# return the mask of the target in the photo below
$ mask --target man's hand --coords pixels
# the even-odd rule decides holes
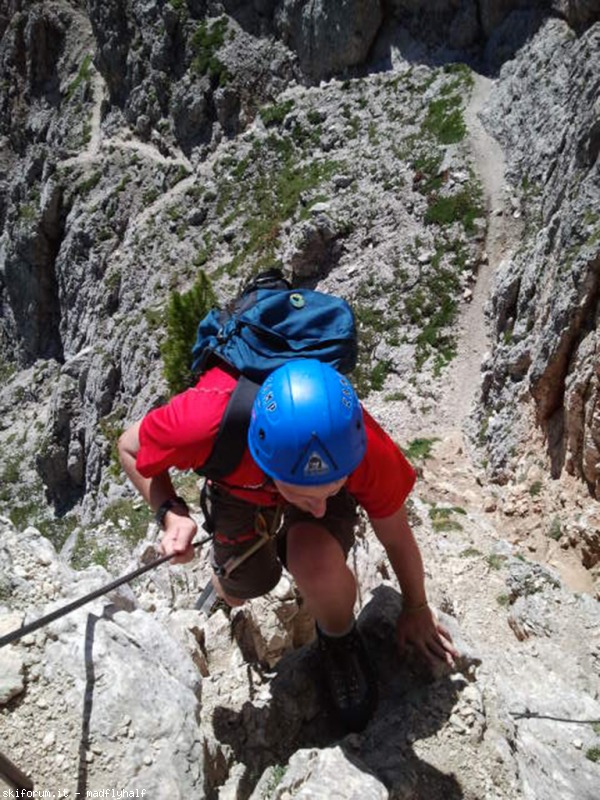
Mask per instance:
[[[440,662],[446,663],[450,667],[454,666],[454,659],[458,657],[458,653],[454,647],[450,633],[440,624],[432,610],[427,606],[423,606],[423,608],[401,612],[397,624],[397,636],[399,648],[402,653],[407,644],[412,644],[433,668],[438,667]]]
[[[194,556],[194,550],[191,543],[197,532],[197,524],[190,516],[181,509],[174,507],[167,512],[164,520],[165,532],[158,548],[164,555],[177,554],[171,560],[171,564],[186,563],[192,560]]]

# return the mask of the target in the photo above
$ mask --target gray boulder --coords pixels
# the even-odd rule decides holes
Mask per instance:
[[[364,62],[376,36],[383,19],[380,0],[345,0],[333,3],[326,0],[311,0],[307,3],[296,0],[284,0],[276,15],[276,29],[283,42],[296,52],[301,69],[315,82]]]

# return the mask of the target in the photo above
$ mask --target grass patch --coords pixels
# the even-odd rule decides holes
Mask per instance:
[[[50,519],[38,521],[36,525],[41,534],[51,542],[58,552],[78,525],[78,521],[76,517],[62,517],[60,518]]]
[[[83,570],[92,565],[98,565],[106,569],[109,567],[111,551],[110,547],[104,547],[90,546],[82,532],[79,532],[71,556],[71,565],[73,569],[79,570]]]
[[[437,532],[456,531],[463,530],[463,526],[456,520],[451,518],[455,513],[462,514],[466,514],[465,510],[459,507],[441,507],[435,506],[430,509],[429,514],[432,524],[433,530]]]
[[[501,594],[496,597],[496,602],[502,607],[508,607],[510,604],[510,596],[506,594]]]
[[[266,106],[259,111],[259,114],[266,127],[279,125],[283,122],[288,113],[292,110],[295,104],[293,99],[291,99],[277,104]]]
[[[8,516],[13,525],[19,530],[22,530],[31,525],[34,525],[37,518],[38,510],[38,503],[33,501],[23,505],[15,505],[11,507]]]
[[[83,82],[88,82],[91,76],[92,64],[92,54],[86,54],[76,76],[67,89],[66,96],[67,101],[71,100],[74,95]]]
[[[405,394],[401,391],[394,391],[396,392],[391,392],[387,394],[383,398],[385,402],[402,402],[407,399]]]
[[[108,507],[104,513],[103,520],[112,523],[119,531],[126,541],[133,545],[137,544],[145,538],[149,524],[152,522],[153,518],[152,512],[145,503],[135,503],[132,500],[122,499]]]
[[[476,557],[482,555],[481,551],[473,547],[469,547],[462,551],[461,550],[460,556],[465,558]]]
[[[459,95],[454,94],[430,101],[428,111],[422,126],[423,131],[437,139],[440,144],[447,145],[457,143],[463,140],[466,134],[466,126],[464,120],[462,108],[462,101]]]
[[[103,567],[108,570],[109,559],[110,555],[110,548],[106,547],[94,549],[92,553],[91,562],[95,564]]]
[[[271,798],[284,776],[287,768],[283,765],[274,765],[271,770],[267,783],[261,796],[264,798]]]
[[[475,220],[483,216],[482,208],[479,193],[471,186],[466,186],[454,194],[450,195],[431,198],[429,206],[425,214],[424,220],[426,224],[435,224],[441,226],[445,226],[460,222],[467,234],[474,234],[476,229]]]
[[[418,371],[431,355],[435,355],[434,370],[435,375],[456,355],[456,344],[454,335],[448,330],[455,320],[458,310],[458,301],[457,296],[460,289],[460,282],[455,270],[440,266],[441,253],[438,247],[429,272],[424,275],[420,284],[404,301],[405,314],[409,323],[421,329],[416,338],[415,367]]]
[[[21,477],[21,456],[9,460],[5,465],[2,474],[2,483],[9,484],[17,483]]]
[[[543,487],[543,484],[541,480],[536,480],[530,485],[529,489],[529,493],[531,497],[536,497],[540,494]]]
[[[101,433],[107,441],[109,446],[110,462],[109,471],[112,476],[118,478],[122,476],[122,467],[118,455],[117,442],[124,430],[123,422],[126,411],[122,408],[117,408],[112,412],[99,420],[98,426]]]
[[[173,475],[173,483],[178,495],[184,498],[190,506],[198,502],[200,490],[199,484],[200,478],[195,472],[178,472]]]
[[[391,370],[392,362],[389,360],[382,360],[372,369],[370,377],[371,389],[377,391],[382,389],[385,383],[385,379]]]
[[[35,206],[31,203],[24,203],[19,208],[19,219],[20,219],[26,222],[30,222],[36,219],[37,215],[37,211]]]
[[[76,570],[81,570],[86,568],[90,563],[90,551],[86,544],[83,532],[80,531],[77,536],[76,541],[71,554],[70,563],[72,568]]]
[[[241,245],[234,257],[225,267],[230,274],[237,275],[242,265],[250,261],[251,273],[276,265],[275,254],[278,245],[281,225],[296,214],[302,198],[312,193],[342,167],[340,163],[328,160],[300,162],[301,155],[290,139],[271,134],[265,143],[255,143],[250,154],[251,163],[262,165],[262,169],[247,177],[244,183],[230,181],[220,188],[216,209],[217,215],[226,216],[228,211],[235,217],[244,217]]]
[[[596,763],[600,761],[600,746],[593,746],[586,751],[586,758],[592,762]]]
[[[100,181],[102,177],[102,172],[99,170],[95,170],[85,179],[81,181],[78,187],[81,194],[84,195],[90,192]]]
[[[404,451],[404,453],[409,460],[425,460],[431,457],[431,452],[435,442],[439,441],[439,438],[436,437],[432,438],[417,438],[410,441]]]
[[[504,565],[507,560],[506,556],[499,554],[490,554],[487,558],[487,563],[490,568],[494,570],[498,570]]]
[[[411,163],[413,169],[418,176],[416,187],[421,194],[428,196],[433,192],[441,189],[444,179],[440,171],[441,165],[443,161],[443,151],[439,148],[435,148],[426,152],[422,150]]]

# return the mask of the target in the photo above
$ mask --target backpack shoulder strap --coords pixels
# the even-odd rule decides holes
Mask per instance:
[[[234,471],[240,462],[247,446],[247,436],[250,420],[252,406],[260,385],[241,375],[223,414],[211,453],[205,463],[195,471],[200,475],[216,480],[222,479]]]

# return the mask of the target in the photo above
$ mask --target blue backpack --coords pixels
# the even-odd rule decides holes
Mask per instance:
[[[241,374],[222,419],[213,449],[206,462],[196,472],[216,480],[231,473],[239,463],[245,450],[252,405],[261,384],[270,373],[290,360],[300,358],[316,358],[345,373],[354,369],[357,357],[357,340],[354,316],[349,304],[340,298],[310,289],[293,289],[277,268],[261,273],[245,286],[240,295],[222,309],[213,309],[199,323],[196,340],[192,352],[194,373],[200,374],[223,360]]]

